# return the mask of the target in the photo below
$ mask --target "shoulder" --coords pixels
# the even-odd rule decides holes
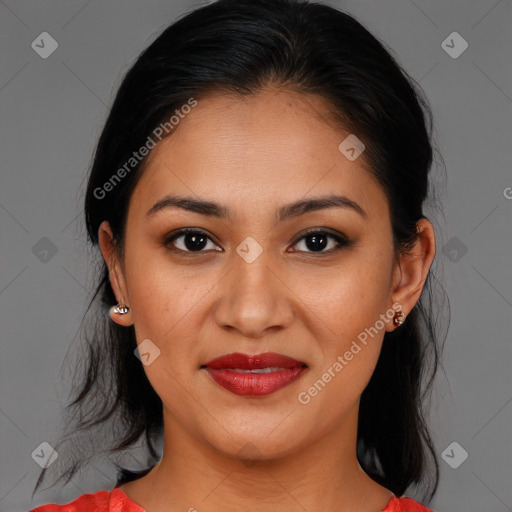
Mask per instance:
[[[72,501],[66,504],[51,504],[43,505],[33,509],[29,512],[118,512],[146,512],[142,508],[133,502],[118,488],[114,488],[111,492],[105,490],[90,494],[84,494]]]
[[[435,512],[411,498],[407,497],[393,497],[390,501],[386,507],[382,512]]]
[[[29,512],[83,512],[87,511],[94,512],[104,512],[108,511],[111,492],[107,491],[100,491],[93,494],[85,494],[66,504],[49,504],[37,507]]]

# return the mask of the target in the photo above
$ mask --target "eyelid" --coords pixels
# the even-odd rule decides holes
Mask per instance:
[[[309,228],[299,233],[291,244],[292,248],[309,235],[314,234],[325,234],[336,242],[336,246],[326,251],[302,251],[298,250],[288,251],[298,255],[308,257],[310,256],[319,258],[323,257],[327,257],[337,253],[342,249],[350,247],[354,242],[341,232],[325,227],[312,227],[314,228]]]
[[[330,228],[322,227],[312,227],[300,232],[296,237],[292,243],[294,245],[303,238],[308,235],[311,234],[321,233],[329,235],[334,238],[346,243],[349,243],[350,241],[348,237],[342,233],[337,231]]]
[[[341,248],[350,246],[352,242],[348,237],[341,232],[325,227],[312,227],[300,232],[289,245],[294,246],[309,234],[316,234],[321,233],[329,236],[337,242],[338,246],[328,251],[321,251],[317,252],[313,251],[293,251],[294,253],[301,254],[308,254],[321,256],[335,253]],[[164,236],[163,245],[166,247],[176,239],[189,233],[200,234],[204,236],[217,245],[219,245],[208,232],[200,228],[190,227],[181,228]],[[184,251],[175,247],[171,251],[192,255],[194,254],[199,255],[207,252],[205,251]]]
[[[167,247],[172,242],[176,239],[180,237],[190,233],[203,235],[215,244],[219,245],[215,239],[206,231],[200,228],[192,227],[187,227],[178,229],[164,236],[163,245]],[[174,247],[173,250],[177,252],[188,254],[194,254],[194,253],[194,251],[185,251],[178,249]],[[204,251],[197,251],[195,254],[199,254],[206,252]]]

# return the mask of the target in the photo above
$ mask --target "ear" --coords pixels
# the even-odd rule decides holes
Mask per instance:
[[[417,222],[416,227],[418,234],[418,238],[413,248],[406,253],[400,255],[394,269],[393,282],[391,292],[392,302],[396,311],[401,311],[407,316],[419,300],[424,287],[425,282],[436,252],[435,232],[430,220],[423,218]],[[391,331],[397,328],[391,320],[386,327],[386,331]]]
[[[124,274],[124,269],[117,250],[115,246],[113,234],[108,221],[103,221],[100,226],[98,232],[99,247],[105,262],[109,270],[109,280],[113,291],[116,297],[117,301],[121,304],[129,306],[128,296]],[[129,326],[133,324],[131,311],[123,315],[116,313],[111,309],[110,314],[111,319],[118,324],[124,326]]]

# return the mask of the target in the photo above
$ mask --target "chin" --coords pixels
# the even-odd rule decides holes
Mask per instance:
[[[274,426],[270,428],[270,424],[263,419],[264,425],[256,425],[230,426],[227,432],[218,425],[215,430],[209,429],[205,434],[205,439],[214,450],[227,457],[241,460],[245,464],[253,464],[259,461],[270,461],[288,456],[300,450],[306,439],[297,438],[297,431],[301,432],[297,425],[285,427],[288,432],[284,432],[278,427],[279,421],[271,422]],[[283,414],[278,420],[283,421]]]

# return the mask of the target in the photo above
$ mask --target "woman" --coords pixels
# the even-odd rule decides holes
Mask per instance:
[[[438,466],[420,401],[434,375],[439,353],[431,318],[420,298],[429,287],[436,243],[433,225],[423,214],[432,155],[430,111],[420,92],[381,44],[353,18],[330,7],[297,0],[220,0],[191,13],[165,30],[142,54],[124,78],[98,144],[86,194],[85,211],[89,239],[101,249],[103,267],[94,299],[101,296],[100,314],[89,331],[86,377],[70,407],[73,412],[70,432],[93,432],[99,428],[116,430],[109,451],[114,454],[133,446],[144,435],[151,458],[141,472],[122,470],[114,490],[82,495],[69,505],[42,505],[36,512],[209,510],[384,512],[430,510],[403,493],[413,484],[423,487],[429,501],[438,485]],[[74,459],[62,476],[69,481],[86,459],[78,440],[67,452]],[[421,379],[430,363],[434,370],[425,390]],[[154,447],[159,438],[163,445],[161,454]]]

